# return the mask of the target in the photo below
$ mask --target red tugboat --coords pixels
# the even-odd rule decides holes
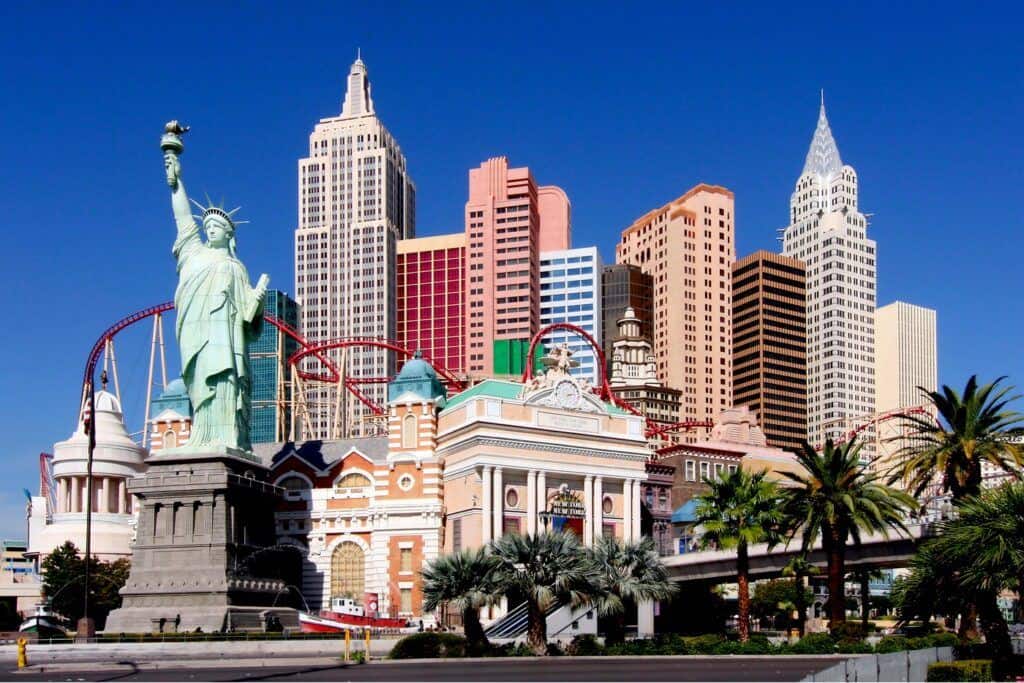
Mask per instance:
[[[392,618],[373,616],[368,616],[363,606],[358,604],[352,598],[334,598],[331,602],[331,609],[322,611],[317,615],[304,612],[299,613],[300,630],[305,633],[339,633],[346,630],[379,629],[409,629],[409,622],[403,618]],[[371,607],[376,608],[376,601],[375,596],[370,601]]]

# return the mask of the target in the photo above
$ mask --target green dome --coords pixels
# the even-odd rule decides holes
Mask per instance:
[[[396,378],[398,380],[437,379],[437,373],[428,362],[422,359],[420,352],[416,352],[413,357],[405,363]]]
[[[407,361],[393,381],[388,384],[388,400],[392,401],[405,394],[410,393],[429,400],[438,400],[442,405],[447,394],[445,387],[439,380],[436,372],[429,363],[423,360],[421,352],[417,351],[411,359]]]

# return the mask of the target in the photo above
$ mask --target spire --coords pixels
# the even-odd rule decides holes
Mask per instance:
[[[365,65],[361,58],[361,49],[357,49],[357,58],[350,70],[348,78],[347,89],[341,112],[342,117],[352,117],[375,114],[367,70]]]
[[[806,159],[803,174],[813,173],[824,178],[830,178],[839,172],[842,167],[842,163],[837,146],[833,137],[826,114],[823,89],[822,88],[818,122]]]

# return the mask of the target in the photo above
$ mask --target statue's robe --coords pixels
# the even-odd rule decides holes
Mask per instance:
[[[182,373],[193,407],[193,420],[188,445],[190,450],[206,445],[252,450],[249,433],[251,383],[247,345],[259,333],[262,321],[262,303],[252,288],[244,265],[227,250],[208,247],[200,240],[198,227],[194,224],[180,232],[172,250],[178,265],[179,281],[175,296],[177,338],[182,358]]]

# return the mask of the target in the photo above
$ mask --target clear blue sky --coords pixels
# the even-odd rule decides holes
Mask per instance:
[[[402,146],[418,189],[418,233],[424,235],[461,230],[468,169],[495,154],[532,168],[539,183],[562,185],[572,200],[575,244],[597,244],[609,260],[622,227],[701,181],[728,186],[736,195],[738,254],[777,248],[776,229],[787,223],[788,202],[816,122],[819,88],[823,88],[842,158],[860,173],[861,209],[873,215],[869,233],[879,244],[879,303],[903,299],[939,310],[940,381],[960,386],[972,372],[988,378],[1004,374],[1024,386],[1021,346],[1022,138],[1024,63],[1018,37],[1023,14],[1017,4],[872,3],[812,4],[671,3],[660,9],[620,3],[472,4],[447,7],[440,3],[275,3],[222,4],[174,2],[138,9],[123,3],[3,4],[0,133],[5,329],[0,338],[0,370],[3,380],[4,485],[0,489],[0,537],[23,536],[22,487],[37,490],[37,454],[72,432],[83,363],[91,343],[109,323],[135,310],[172,298],[176,274],[169,252],[174,232],[158,141],[164,121],[176,117],[194,126],[182,164],[189,189],[244,206],[239,247],[251,273],[269,272],[274,286],[293,291],[292,236],[296,221],[296,168],[316,120],[339,112],[346,74],[359,46],[368,66],[378,113]],[[118,346],[130,422],[140,425],[147,350],[144,330]]]

